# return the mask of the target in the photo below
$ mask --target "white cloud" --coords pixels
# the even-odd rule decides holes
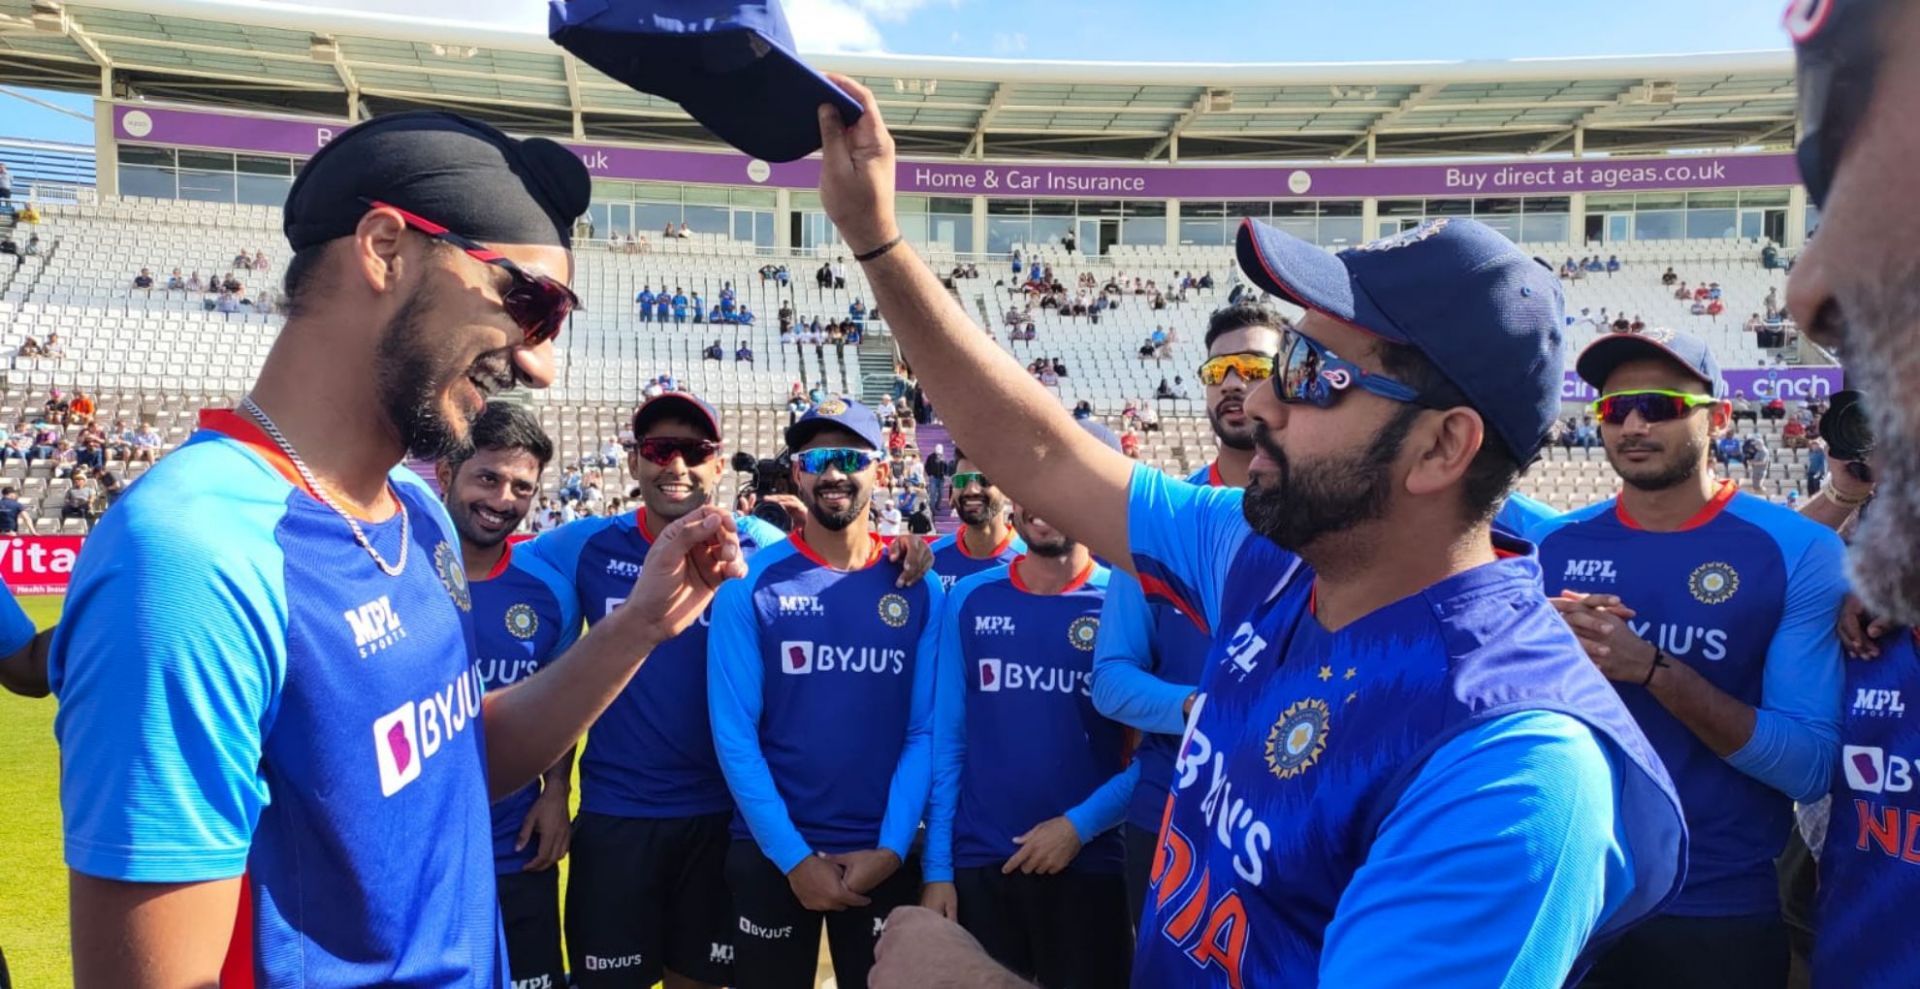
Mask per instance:
[[[811,52],[870,52],[884,50],[884,39],[874,20],[898,21],[929,2],[957,3],[961,0],[784,0],[783,8],[800,50]],[[545,36],[547,26],[547,5],[526,0],[411,0],[402,6],[407,17],[507,28]],[[397,7],[392,0],[319,0],[320,5],[333,9],[372,13],[393,13]]]
[[[889,0],[859,0],[860,5],[848,0],[789,0],[783,6],[798,48],[806,52],[873,52],[884,50],[884,41],[870,14],[860,6],[866,3],[885,3]],[[894,3],[903,3],[909,0],[890,0]]]
[[[992,52],[997,56],[1005,56],[1014,55],[1026,52],[1028,45],[1028,39],[1026,34],[1022,32],[1008,33],[995,33],[992,38],[991,45]]]

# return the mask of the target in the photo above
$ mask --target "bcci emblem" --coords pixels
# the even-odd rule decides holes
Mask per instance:
[[[456,605],[463,611],[471,611],[471,598],[462,560],[446,541],[442,541],[436,547],[434,553],[434,566],[441,581]]]
[[[1447,218],[1438,218],[1401,232],[1358,246],[1355,250],[1367,252],[1375,252],[1395,249],[1411,245],[1432,237],[1444,230],[1449,222]]]
[[[1287,779],[1300,775],[1313,766],[1324,752],[1331,711],[1326,702],[1315,697],[1298,701],[1288,707],[1271,728],[1265,749],[1266,761],[1271,772],[1278,778]]]
[[[1082,651],[1092,651],[1096,643],[1100,621],[1096,616],[1081,616],[1071,623],[1067,633],[1070,642],[1075,649]]]
[[[1688,578],[1689,590],[1694,598],[1704,604],[1715,605],[1729,600],[1738,590],[1739,580],[1737,572],[1728,564],[1720,562],[1709,562],[1695,569]]]
[[[1649,328],[1641,332],[1642,337],[1650,341],[1664,345],[1672,342],[1675,337],[1675,331],[1667,328]]]
[[[910,616],[910,607],[906,599],[897,594],[888,593],[881,598],[878,605],[879,618],[891,628],[902,628],[908,621]]]
[[[519,639],[526,640],[534,638],[539,626],[538,617],[534,609],[524,603],[518,603],[509,608],[505,615],[505,625],[510,634]]]
[[[848,404],[839,398],[828,398],[816,407],[816,411],[822,416],[836,416],[841,415],[848,411]]]

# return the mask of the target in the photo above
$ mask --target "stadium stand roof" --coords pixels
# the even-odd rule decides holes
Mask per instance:
[[[1474,61],[1234,64],[1070,62],[856,54],[815,55],[816,64],[852,74],[876,91],[904,152],[920,156],[1131,160],[1307,160],[1508,155],[1554,152],[1632,152],[1789,145],[1795,133],[1792,55],[1782,50],[1645,56]],[[110,76],[110,96],[338,115],[430,107],[454,108],[519,132],[658,144],[711,145],[717,140],[670,103],[635,92],[580,64],[535,33],[390,15],[321,11],[275,0],[234,3],[211,0],[0,0],[0,81],[98,93]]]

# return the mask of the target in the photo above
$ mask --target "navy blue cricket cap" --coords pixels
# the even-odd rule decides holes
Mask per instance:
[[[550,0],[549,38],[584,62],[632,88],[677,102],[708,130],[745,153],[770,162],[788,162],[820,150],[818,106],[831,102],[849,126],[863,114],[859,103],[801,60],[778,0]]]
[[[412,111],[379,116],[343,131],[309,159],[290,188],[283,211],[283,230],[294,251],[352,234],[373,199],[401,208],[465,236],[490,244],[532,244],[569,247],[572,223],[588,209],[591,190],[590,176],[578,156],[553,141],[540,138],[516,139],[485,123],[445,111]]]
[[[785,438],[787,449],[797,451],[819,431],[828,427],[837,427],[852,433],[877,452],[886,448],[879,420],[873,410],[865,404],[846,397],[828,397],[804,414],[786,429]]]
[[[685,392],[664,392],[644,402],[634,413],[631,427],[636,441],[644,437],[647,431],[654,423],[666,418],[680,419],[705,429],[713,441],[719,442],[723,439],[718,414],[710,404],[696,395]]]
[[[1562,291],[1553,272],[1489,227],[1470,219],[1434,219],[1398,234],[1335,254],[1262,223],[1244,220],[1237,237],[1237,262],[1256,285],[1297,305],[1334,318],[1393,343],[1414,346],[1462,393],[1520,464],[1533,459],[1558,417],[1564,371]]]
[[[1671,362],[1706,385],[1710,395],[1718,395],[1722,387],[1720,368],[1708,344],[1702,339],[1690,334],[1663,328],[1650,328],[1640,333],[1604,334],[1583,350],[1576,360],[1576,371],[1583,380],[1597,391],[1603,391],[1605,382],[1620,365],[1630,361],[1653,358]]]

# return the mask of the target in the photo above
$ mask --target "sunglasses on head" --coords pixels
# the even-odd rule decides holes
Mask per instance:
[[[1414,388],[1392,378],[1368,372],[1338,356],[1311,338],[1292,330],[1283,333],[1279,354],[1272,361],[1271,379],[1277,398],[1285,404],[1305,404],[1324,409],[1336,404],[1342,392],[1354,387],[1393,401],[1412,404],[1427,404]]]
[[[677,456],[689,467],[701,465],[716,455],[721,447],[719,443],[706,439],[675,437],[649,437],[638,441],[634,447],[642,458],[655,465],[666,466]]]
[[[975,471],[955,473],[952,478],[952,486],[955,491],[962,491],[971,486],[977,484],[984,489],[992,486],[992,482],[988,479],[984,473]]]
[[[1214,386],[1223,382],[1229,372],[1235,373],[1249,386],[1265,380],[1273,374],[1274,358],[1268,355],[1254,352],[1242,352],[1211,357],[1198,368],[1198,376],[1204,386]]]
[[[1623,425],[1630,415],[1637,412],[1647,423],[1660,423],[1684,417],[1695,408],[1716,405],[1719,400],[1711,397],[1669,390],[1649,389],[1611,393],[1600,397],[1592,403],[1591,412],[1599,420],[1610,425]]]
[[[523,332],[525,346],[538,346],[556,338],[572,312],[583,307],[573,290],[549,276],[530,274],[511,260],[474,240],[453,232],[441,225],[383,201],[363,198],[362,202],[372,208],[394,210],[411,229],[456,247],[475,260],[504,269],[511,276],[511,284],[502,294],[502,308]]]
[[[831,469],[846,474],[853,474],[866,470],[878,462],[880,455],[874,451],[855,448],[839,448],[823,447],[799,451],[793,454],[793,460],[805,474],[821,474]]]

